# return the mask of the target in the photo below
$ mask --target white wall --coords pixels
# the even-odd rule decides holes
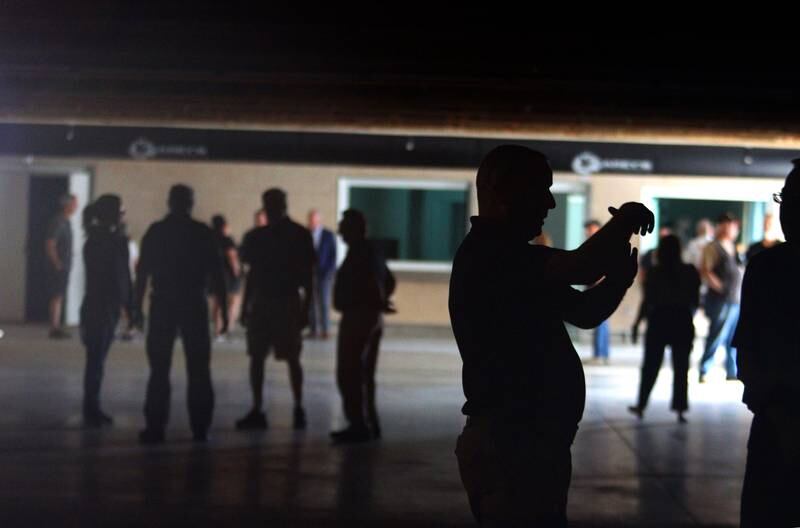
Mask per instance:
[[[28,207],[28,174],[12,169],[0,169],[0,321],[23,321],[25,306],[26,244]]]

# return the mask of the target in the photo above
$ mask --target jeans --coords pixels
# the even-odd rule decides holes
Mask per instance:
[[[595,358],[607,359],[609,357],[610,337],[610,325],[607,319],[599,325],[593,332],[593,341],[594,349],[593,354]]]
[[[729,378],[737,378],[736,348],[731,345],[738,321],[740,308],[740,304],[714,300],[709,300],[706,304],[706,314],[710,321],[709,331],[704,352],[700,362],[699,370],[701,375],[705,375],[712,364],[715,353],[720,346],[724,346],[726,353],[726,371]]]

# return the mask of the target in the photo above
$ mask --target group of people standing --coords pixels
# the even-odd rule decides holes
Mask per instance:
[[[729,213],[724,213],[717,218],[715,225],[704,219],[697,223],[697,235],[682,252],[680,239],[673,233],[669,224],[662,229],[658,248],[644,255],[640,264],[640,280],[642,284],[643,300],[632,334],[637,336],[639,323],[644,319],[648,321],[644,344],[644,357],[637,403],[629,408],[630,412],[642,418],[664,357],[665,346],[670,346],[673,371],[673,385],[672,410],[676,412],[681,423],[686,421],[684,415],[688,408],[688,380],[689,360],[695,336],[694,315],[701,306],[709,323],[708,332],[702,354],[698,364],[699,382],[704,384],[717,351],[722,346],[726,355],[725,367],[727,381],[738,381],[737,350],[733,340],[740,314],[742,279],[745,265],[761,252],[778,244],[773,234],[773,215],[766,215],[764,225],[765,239],[751,245],[746,254],[746,259],[742,259],[736,245],[740,230],[738,219]]]
[[[312,335],[328,337],[328,295],[335,276],[334,307],[342,314],[337,343],[337,378],[348,427],[330,434],[335,443],[359,442],[381,437],[381,431],[375,401],[375,369],[385,313],[393,310],[390,299],[396,285],[383,257],[367,241],[367,224],[362,212],[346,210],[338,229],[349,249],[340,269],[336,272],[336,242],[333,233],[322,228],[319,213],[311,211],[309,229],[290,220],[285,192],[274,187],[262,195],[263,217],[245,237],[240,251],[236,249],[223,216],[214,216],[211,227],[193,219],[194,191],[186,185],[174,185],[169,192],[167,217],[151,225],[142,240],[140,253],[132,282],[127,238],[122,230],[124,209],[118,195],[102,195],[84,209],[83,223],[87,237],[83,252],[86,271],[86,292],[81,309],[81,336],[87,352],[83,413],[87,426],[105,426],[114,422],[99,405],[104,362],[113,340],[121,312],[128,313],[131,326],[144,327],[143,306],[147,289],[151,291],[147,324],[146,350],[150,371],[144,407],[146,426],[138,437],[144,445],[164,442],[170,407],[170,372],[175,339],[180,335],[186,357],[188,385],[187,396],[191,429],[196,442],[206,441],[213,415],[214,395],[210,366],[211,342],[207,296],[211,292],[214,327],[217,336],[225,336],[241,304],[240,322],[245,326],[253,404],[249,413],[235,423],[238,429],[267,429],[268,423],[263,404],[264,362],[270,354],[287,363],[294,401],[294,429],[305,429],[307,421],[303,403],[303,372],[300,360],[303,330],[312,323]]]

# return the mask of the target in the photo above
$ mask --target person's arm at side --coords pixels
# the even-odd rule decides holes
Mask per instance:
[[[145,234],[142,240],[139,257],[136,268],[136,278],[134,287],[131,316],[132,320],[132,326],[143,328],[143,303],[149,277],[152,272],[151,263],[154,249],[152,227]]]
[[[64,268],[64,264],[59,257],[57,249],[57,225],[54,220],[48,228],[47,236],[44,247],[45,253],[46,256],[55,270],[60,271]]]
[[[211,232],[207,227],[204,231],[205,258],[208,274],[210,278],[210,285],[212,290],[212,294],[216,297],[222,318],[222,327],[220,330],[221,335],[227,333],[229,327],[227,289],[225,284],[223,262],[220,258]]]
[[[759,360],[762,359],[757,348],[759,341],[759,327],[757,323],[758,311],[758,304],[757,297],[759,292],[755,283],[758,272],[758,259],[754,259],[748,267],[745,273],[742,286],[740,310],[740,314],[732,345],[737,347],[737,357],[738,377],[744,384],[751,397],[747,403],[749,408],[754,412],[758,406],[759,385],[763,384],[765,376]]]
[[[226,257],[233,273],[234,277],[239,277],[241,273],[241,265],[239,259],[238,253],[234,245],[226,251]]]
[[[644,234],[652,232],[654,225],[654,214],[641,203],[629,202],[617,209],[609,208],[613,218],[594,235],[587,240],[576,250],[556,253],[548,261],[544,270],[546,280],[565,284],[578,284],[587,285],[594,284],[608,272],[617,252],[628,246],[632,236],[637,233]]]
[[[628,249],[613,262],[603,281],[596,286],[583,292],[573,290],[571,302],[567,305],[564,317],[566,321],[580,328],[587,329],[596,327],[611,316],[619,305],[629,287],[633,284],[638,268],[638,250],[634,248],[632,252],[629,245]]]
[[[704,249],[701,270],[701,277],[710,288],[719,293],[723,292],[723,284],[720,278],[713,272],[713,268],[716,266],[718,257],[712,245],[710,244]]]
[[[121,307],[128,316],[128,326],[132,326],[133,305],[132,284],[129,262],[130,260],[128,241],[126,237],[120,237],[119,249],[115,263],[115,270],[116,286],[118,289],[118,297],[121,302]]]
[[[300,286],[304,291],[303,300],[302,312],[304,319],[303,329],[309,324],[308,317],[312,301],[313,276],[316,260],[316,254],[311,233],[305,229],[302,239],[300,266],[299,272]]]

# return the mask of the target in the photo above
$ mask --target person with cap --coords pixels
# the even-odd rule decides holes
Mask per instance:
[[[122,229],[122,219],[124,212],[120,196],[105,193],[83,209],[83,226],[87,236],[83,251],[86,286],[80,313],[80,325],[81,337],[86,350],[84,377],[83,420],[88,427],[99,427],[112,424],[114,420],[101,409],[100,394],[105,361],[112,343],[120,316],[123,310],[131,313],[132,292],[129,259],[128,240]]]
[[[726,363],[727,381],[737,380],[736,349],[732,344],[733,334],[738,321],[743,265],[736,248],[735,244],[739,234],[739,221],[730,213],[724,213],[717,218],[715,238],[704,250],[701,271],[701,276],[708,288],[704,301],[704,309],[710,323],[704,351],[699,364],[699,382],[704,384],[709,369],[719,346],[724,347],[726,354]]]

